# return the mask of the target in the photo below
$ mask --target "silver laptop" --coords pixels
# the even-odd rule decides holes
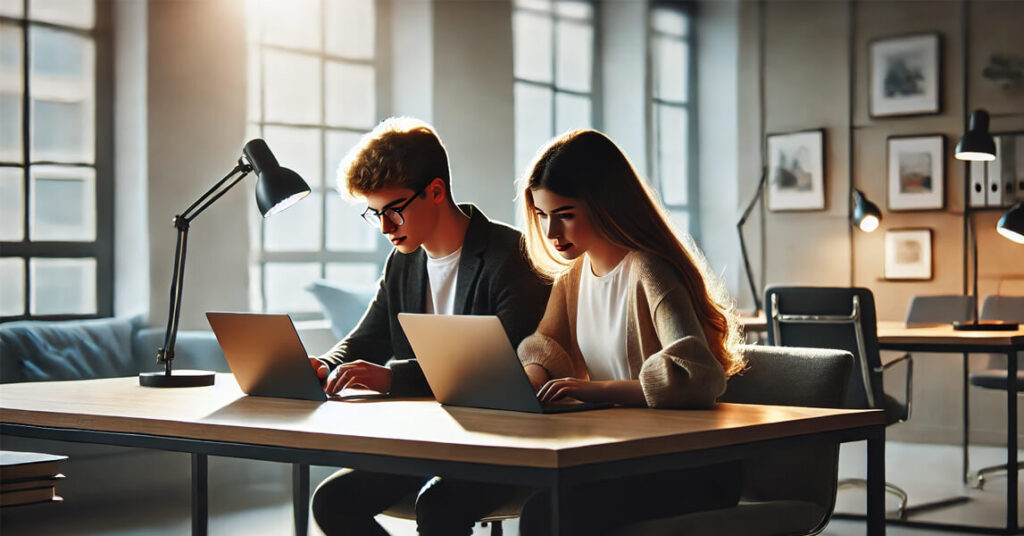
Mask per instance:
[[[310,365],[306,351],[289,316],[285,314],[262,314],[219,312],[207,312],[206,316],[222,349],[228,364],[243,392],[249,395],[291,398],[318,401],[324,401],[328,398],[316,373]]]
[[[448,405],[540,413],[549,413],[604,408],[612,404],[588,404],[573,400],[544,404],[540,403],[498,317],[494,316],[438,315],[399,313],[398,319],[410,343],[426,379],[438,401]]]

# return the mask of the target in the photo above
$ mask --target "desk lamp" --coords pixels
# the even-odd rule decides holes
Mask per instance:
[[[985,110],[979,109],[971,113],[968,129],[955,148],[955,158],[965,161],[995,161],[995,142],[989,132],[989,115]],[[1001,321],[978,321],[978,249],[975,229],[967,207],[969,197],[965,191],[965,202],[964,217],[966,218],[972,250],[973,268],[973,284],[972,291],[973,305],[972,320],[968,322],[953,322],[954,330],[967,331],[1013,331],[1019,328],[1017,323]],[[1024,211],[1019,203],[1002,215],[997,225],[997,231],[1008,239],[1024,244]],[[969,178],[965,176],[965,185]]]
[[[851,215],[852,223],[858,227],[861,231],[868,232],[872,232],[878,228],[882,219],[881,212],[877,205],[867,199],[865,195],[859,189],[854,189],[852,197],[854,204],[853,211]]]
[[[141,373],[139,377],[140,385],[150,387],[191,387],[214,385],[214,372],[202,371],[180,371],[172,375],[172,363],[181,305],[187,235],[191,221],[249,173],[254,172],[258,177],[256,188],[256,199],[259,210],[265,218],[284,210],[308,195],[311,189],[300,176],[293,171],[280,165],[263,139],[253,139],[245,145],[236,165],[230,172],[184,211],[173,218],[173,223],[178,232],[170,294],[170,309],[164,343],[157,351],[157,362],[164,364],[164,372]]]

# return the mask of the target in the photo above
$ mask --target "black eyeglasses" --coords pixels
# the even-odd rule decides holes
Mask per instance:
[[[369,206],[360,216],[370,225],[378,228],[381,224],[381,219],[382,215],[387,217],[395,226],[400,226],[405,223],[405,219],[402,213],[411,202],[425,192],[426,186],[425,186],[417,192],[406,201],[400,205],[387,208],[379,212]]]

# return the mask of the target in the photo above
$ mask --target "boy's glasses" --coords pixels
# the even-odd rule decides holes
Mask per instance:
[[[396,226],[400,226],[405,223],[405,219],[402,213],[411,202],[425,192],[426,185],[406,201],[400,205],[387,208],[379,212],[369,207],[360,215],[370,226],[379,227],[382,221],[382,216],[384,216]]]

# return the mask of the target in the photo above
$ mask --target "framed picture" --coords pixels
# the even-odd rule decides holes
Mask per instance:
[[[814,130],[793,133],[769,135],[767,139],[769,185],[768,208],[772,211],[795,210],[820,210],[825,208],[824,185],[824,130]]]
[[[908,115],[936,114],[940,112],[940,41],[938,33],[930,33],[886,38],[873,41],[869,44],[870,70],[870,117],[880,117]]]
[[[888,210],[893,211],[924,210],[941,210],[944,206],[944,184],[945,138],[941,135],[928,135],[926,136],[894,136],[888,138]]]
[[[899,229],[887,231],[885,235],[885,259],[884,274],[886,280],[932,280],[932,229]]]

